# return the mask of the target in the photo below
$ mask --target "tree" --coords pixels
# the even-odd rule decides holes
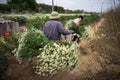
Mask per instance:
[[[38,11],[38,5],[35,0],[8,0],[8,4],[11,4],[16,6],[16,9],[23,10],[37,11]]]
[[[30,9],[34,11],[38,11],[38,3],[37,5],[36,0],[26,0],[28,4]]]

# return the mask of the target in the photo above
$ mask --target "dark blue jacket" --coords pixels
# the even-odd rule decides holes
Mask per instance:
[[[54,20],[50,20],[46,22],[43,29],[44,33],[49,40],[59,40],[61,36],[61,34],[66,35],[73,33],[73,31],[71,30],[66,30],[63,26],[60,21]]]

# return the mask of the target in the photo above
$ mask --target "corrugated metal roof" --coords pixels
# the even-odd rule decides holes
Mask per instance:
[[[0,4],[7,4],[7,0],[0,0]]]
[[[6,20],[2,18],[0,18],[0,24],[9,23],[11,23],[15,21],[7,20]]]

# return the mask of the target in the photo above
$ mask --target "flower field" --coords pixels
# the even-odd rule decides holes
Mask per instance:
[[[44,24],[49,18],[48,19],[49,14],[44,15],[42,14],[13,14],[9,15],[5,14],[1,16],[2,18],[9,19],[14,21],[18,21],[21,26],[21,24],[27,27],[21,32],[14,33],[10,32],[9,36],[1,36],[3,40],[1,42],[0,48],[1,46],[1,52],[5,51],[3,52],[6,54],[0,54],[4,56],[5,55],[8,53],[13,54],[16,58],[17,60],[21,65],[24,61],[29,60],[27,61],[32,60],[33,56],[34,57],[38,58],[34,64],[32,64],[32,68],[34,68],[34,73],[36,73],[42,76],[47,76],[52,74],[56,74],[57,72],[58,71],[62,69],[64,70],[73,71],[78,65],[80,60],[80,56],[78,53],[78,47],[79,45],[75,42],[71,42],[55,41],[51,41],[47,40],[47,39],[43,33],[42,29]],[[93,15],[95,16],[96,14],[91,14],[89,15],[84,15],[85,19],[83,20],[86,20],[81,23],[85,24],[81,26],[80,31],[78,34],[82,35],[81,39],[86,39],[90,38],[90,28],[87,27],[89,23],[97,20],[98,18],[99,20],[99,16],[93,18]],[[62,21],[63,25],[65,25],[65,22],[70,19],[74,19],[74,18],[78,17],[78,14],[65,15],[61,14],[61,16],[59,20]],[[5,61],[6,65],[8,64],[7,61]],[[4,60],[6,60],[6,56],[5,58],[3,57]],[[7,68],[7,66],[4,67]],[[7,50],[4,50],[5,49]]]

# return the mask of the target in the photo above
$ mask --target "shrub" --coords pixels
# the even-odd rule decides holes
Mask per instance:
[[[13,50],[14,49],[16,48],[17,44],[17,40],[16,36],[11,33],[10,36],[6,37],[0,37],[4,40],[0,40],[0,80],[2,76],[7,69],[8,67],[8,61],[6,55],[6,54],[10,54]]]
[[[24,59],[22,60],[27,59],[31,57],[36,56],[40,54],[39,52],[39,48],[43,48],[47,43],[47,39],[42,31],[34,29],[29,29],[28,31],[28,29],[23,33],[22,33],[18,41],[19,43],[18,48],[16,53],[16,57],[17,55],[18,59],[22,59],[20,60]]]
[[[8,49],[7,50],[11,53],[16,47],[17,49],[18,44],[18,40],[19,34],[18,33],[8,32],[10,33],[8,37],[4,36],[4,40],[6,45]]]
[[[48,20],[48,17],[42,17],[44,18],[37,17],[36,18],[30,19],[27,20],[27,27],[30,28],[34,28],[42,30],[43,28],[44,23]]]
[[[5,55],[7,53],[12,53],[12,52],[18,45],[18,34],[13,34],[15,33],[10,32],[9,36],[1,36],[0,45],[0,51],[1,55]]]
[[[100,16],[98,14],[94,13],[93,13],[89,15],[85,15],[83,21],[82,20],[83,25],[87,25],[91,23],[92,22],[99,20]]]

